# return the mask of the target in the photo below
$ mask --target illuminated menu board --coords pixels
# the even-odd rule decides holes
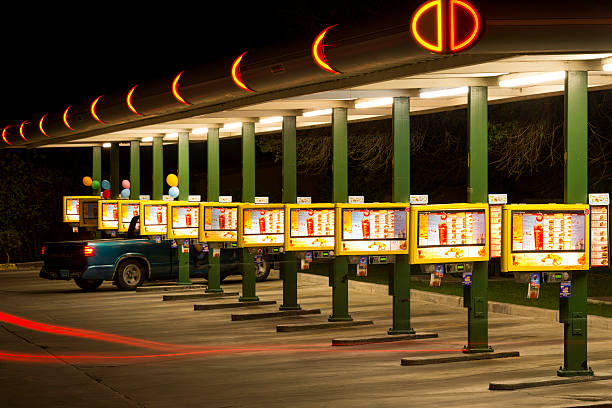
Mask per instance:
[[[419,264],[428,263],[458,262],[471,261],[484,261],[489,259],[488,235],[489,231],[488,204],[447,204],[411,207],[412,239],[411,263]]]
[[[168,232],[168,238],[198,238],[199,226],[199,204],[178,203],[176,201],[169,206],[171,214]]]
[[[120,220],[118,229],[120,232],[124,232],[128,231],[132,218],[139,215],[140,211],[140,201],[118,201],[119,205]]]
[[[80,226],[85,227],[96,227],[98,224],[98,198],[92,199],[83,199],[83,197],[80,201]]]
[[[239,232],[239,245],[243,247],[264,246],[282,246],[284,243],[284,231],[285,213],[284,206],[276,204],[258,205],[246,205],[244,204],[240,206],[240,220],[241,229]]]
[[[80,212],[79,214],[80,209],[79,200],[78,198],[64,197],[64,222],[80,222]]]
[[[546,270],[584,270],[589,268],[589,258],[587,250],[589,246],[588,228],[589,224],[589,210],[587,205],[509,205],[504,207],[504,235],[502,265],[502,271],[514,271],[527,270],[531,271]]]
[[[230,204],[211,204],[207,203],[200,206],[203,213],[203,222],[200,228],[200,240],[204,242],[235,242],[238,238],[238,203]]]
[[[398,204],[376,203],[374,204],[336,204],[336,217],[339,222],[336,229],[336,254],[341,255],[393,254],[408,254],[408,216],[409,206],[405,204]]]
[[[290,222],[286,224],[285,249],[289,251],[294,250],[333,250],[335,242],[335,210],[333,204],[309,204],[305,205],[287,205],[286,209]]]
[[[591,206],[591,212],[590,216],[591,222],[591,266],[609,266],[609,230],[608,217],[609,207],[606,205],[598,205],[596,206]]]
[[[98,216],[98,229],[118,229],[119,217],[118,200],[100,200],[99,204],[100,210]]]
[[[502,249],[501,250],[502,230],[502,205],[490,205],[490,258],[497,258],[501,257]]]
[[[140,209],[140,234],[143,235],[166,234],[168,225],[167,224],[168,203],[161,201],[147,201],[141,202]]]

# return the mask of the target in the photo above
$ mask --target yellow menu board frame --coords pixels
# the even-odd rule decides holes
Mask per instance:
[[[179,201],[174,201],[166,203],[168,204],[167,211],[167,239],[199,239],[199,225],[201,221],[201,217],[199,213],[201,211],[199,202]],[[193,235],[184,234],[179,231],[175,232],[172,226],[173,222],[173,207],[190,207],[198,209],[198,214],[197,218],[198,226],[196,227],[191,227],[196,230]],[[184,229],[183,227],[178,229]]]
[[[238,242],[238,231],[240,228],[240,224],[238,221],[240,211],[239,207],[242,203],[234,202],[229,203],[207,202],[202,202],[200,205],[199,239],[200,242]],[[237,230],[227,230],[226,233],[232,236],[209,236],[207,231],[205,229],[205,213],[206,209],[211,207],[236,208],[237,226]]]
[[[125,206],[126,210],[128,205],[138,205],[139,209],[138,210],[140,216],[140,200],[118,200],[118,204],[119,204],[118,208],[119,212],[118,229],[119,232],[127,232],[129,228],[129,224],[128,222],[126,226],[122,221],[122,219],[123,209]],[[143,200],[148,202],[150,200]]]
[[[467,262],[488,261],[490,252],[490,228],[489,207],[489,203],[455,203],[451,204],[441,204],[412,206],[410,214],[410,264],[417,264],[448,263],[461,262]],[[420,212],[438,212],[446,210],[454,212],[463,210],[466,211],[480,211],[484,210],[485,222],[485,230],[486,237],[484,245],[457,245],[453,247],[449,246],[441,246],[432,248],[448,248],[448,257],[427,257],[419,253],[418,242],[419,242],[418,219]],[[457,256],[463,253],[465,247],[474,247],[481,246],[478,256]],[[452,252],[456,255],[451,256]]]
[[[290,251],[331,250],[335,249],[336,232],[335,231],[335,219],[336,215],[335,206],[333,203],[320,203],[316,204],[285,204],[285,225],[284,234],[285,250]],[[292,242],[291,231],[291,210],[308,210],[310,209],[317,210],[330,210],[334,218],[334,226],[329,236],[319,237],[298,237],[305,240],[309,238],[313,238],[312,244],[308,245],[300,244]],[[333,245],[325,245],[325,241],[324,238],[331,238]]]
[[[118,230],[119,224],[120,215],[119,200],[113,200],[101,199],[98,203],[98,230]],[[106,223],[111,223],[114,221],[103,221],[103,213],[102,208],[103,210],[105,204],[117,204],[117,220],[115,226],[110,226],[104,224]]]
[[[409,213],[411,208],[409,203],[365,203],[361,204],[337,203],[335,206],[335,255],[378,255],[409,254],[410,249],[409,240],[409,225],[410,227]],[[373,210],[382,209],[406,209],[406,236],[405,249],[382,251],[378,250],[378,246],[374,249],[370,251],[360,250],[347,250],[343,249],[343,236],[342,231],[343,227],[342,218],[342,209],[369,209]],[[373,244],[377,243],[375,239],[363,241],[373,241]]]
[[[63,205],[62,206],[62,221],[70,223],[80,223],[81,221],[80,217],[81,211],[80,212],[81,206],[80,201],[84,199],[87,200],[100,200],[100,196],[63,196],[62,201]],[[67,205],[66,204],[68,199],[75,199],[79,200],[79,214],[73,217],[73,219],[69,219],[66,213],[67,209]]]
[[[281,242],[269,242],[247,243],[244,242],[244,210],[257,209],[265,209],[269,210],[278,209],[282,210],[284,217],[285,208],[285,204],[262,204],[240,203],[238,210],[238,247],[242,248],[255,247],[284,247],[285,228],[284,224],[280,234],[268,234],[271,235],[279,235],[283,238]],[[286,224],[286,217],[284,221]]]
[[[168,204],[171,202],[159,200],[140,200],[140,207],[139,212],[140,220],[139,218],[140,228],[140,235],[167,235],[168,224],[167,219],[168,221]],[[161,232],[157,231],[149,231],[145,225],[144,208],[148,205],[161,205],[166,207],[166,224],[162,224],[166,226],[166,231]]]
[[[580,270],[588,270],[590,265],[590,214],[585,214],[585,226],[584,265],[554,265],[556,252],[566,253],[570,251],[541,251],[525,252],[530,254],[535,253],[542,255],[542,265],[517,265],[513,262],[512,241],[512,226],[511,211],[533,211],[552,212],[585,211],[590,209],[588,204],[510,204],[503,206],[502,215],[502,247],[501,272],[528,271],[557,271]],[[546,262],[548,259],[552,259],[553,265]],[[570,252],[583,253],[577,251]]]

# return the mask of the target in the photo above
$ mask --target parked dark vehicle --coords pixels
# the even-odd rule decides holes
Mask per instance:
[[[56,280],[74,280],[79,287],[85,290],[95,290],[105,281],[113,281],[121,290],[134,290],[146,281],[178,279],[178,248],[172,248],[172,240],[163,240],[159,243],[154,239],[138,236],[138,217],[134,217],[125,238],[101,239],[44,243],[43,252],[43,266],[39,274],[41,278]],[[201,245],[191,244],[189,253],[190,277],[208,277],[208,253],[204,251]],[[238,249],[220,249],[220,267],[221,281],[228,276],[241,274]],[[271,259],[264,258],[263,264],[256,266],[256,281],[265,281],[270,273]]]

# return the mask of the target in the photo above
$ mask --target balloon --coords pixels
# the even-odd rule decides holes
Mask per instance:
[[[93,181],[91,177],[87,176],[84,176],[82,180],[84,185],[87,186],[91,186],[92,182]]]
[[[121,191],[121,197],[125,198],[129,198],[130,196],[130,189],[126,188]]]
[[[102,189],[106,190],[110,189],[111,186],[109,181],[107,180],[102,180],[101,184],[102,188]]]
[[[100,187],[100,182],[96,180],[93,180],[91,184],[91,188],[95,190],[99,189]]]
[[[102,192],[102,198],[107,199],[109,199],[111,194],[111,191],[108,189],[107,189]]]
[[[129,180],[123,180],[122,183],[122,187],[125,189],[129,189],[131,185]]]
[[[179,193],[179,188],[174,186],[170,188],[168,192],[169,195],[174,198],[178,197]]]
[[[177,176],[173,174],[169,174],[166,179],[167,183],[170,187],[177,187],[178,185],[178,178]]]

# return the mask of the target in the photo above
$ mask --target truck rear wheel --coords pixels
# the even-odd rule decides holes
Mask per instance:
[[[117,270],[115,279],[118,287],[123,290],[134,290],[144,282],[146,276],[146,272],[141,263],[135,260],[126,260],[120,264]]]
[[[79,277],[75,277],[74,280],[77,286],[78,286],[85,291],[93,291],[97,289],[103,282],[103,280],[95,279],[86,279]]]

